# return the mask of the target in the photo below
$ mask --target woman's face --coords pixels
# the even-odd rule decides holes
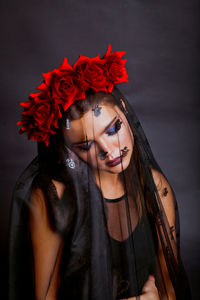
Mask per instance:
[[[126,169],[129,165],[133,149],[134,142],[134,138],[126,118],[120,109],[116,106],[107,105],[99,103],[100,113],[97,117],[92,109],[85,113],[81,119],[71,121],[71,128],[68,130],[63,126],[62,130],[65,142],[81,159],[88,163],[91,167],[103,172],[119,173]]]

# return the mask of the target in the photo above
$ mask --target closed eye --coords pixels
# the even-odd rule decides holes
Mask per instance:
[[[89,151],[89,148],[90,150],[92,143],[93,145],[93,141],[88,141],[88,142],[81,144],[80,143],[77,147],[80,151],[85,152]]]
[[[118,120],[106,131],[106,134],[110,136],[111,135],[113,135],[117,133],[121,128],[122,121],[120,119],[116,119]]]

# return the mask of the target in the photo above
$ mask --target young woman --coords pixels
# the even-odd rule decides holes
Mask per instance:
[[[120,82],[127,81],[127,74],[124,66],[125,61],[121,59],[124,52],[111,53],[110,45],[104,57],[89,58],[81,56],[71,68],[66,59],[58,69],[44,75],[44,81],[39,87],[41,92],[30,95],[29,101],[22,103],[24,107],[21,132],[26,132],[30,138],[38,141],[38,157],[30,164],[16,184],[14,196],[10,232],[10,299],[90,299],[94,300],[129,299],[135,300],[162,299],[190,299],[190,292],[179,254],[179,228],[176,202],[173,190],[155,160],[140,123],[124,97],[115,85]]]

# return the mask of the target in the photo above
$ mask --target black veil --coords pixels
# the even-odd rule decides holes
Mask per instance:
[[[124,193],[120,197],[113,199],[106,198],[102,193],[101,184],[96,184],[92,169],[87,162],[82,160],[68,147],[62,143],[59,133],[52,137],[49,148],[42,143],[38,143],[38,155],[30,164],[18,179],[13,194],[12,210],[10,219],[9,278],[9,299],[48,299],[48,294],[52,289],[56,290],[55,299],[87,299],[98,300],[125,299],[133,297],[139,298],[142,293],[142,289],[150,274],[154,274],[160,299],[175,299],[170,296],[175,294],[177,299],[190,299],[190,291],[184,269],[180,258],[179,223],[177,204],[174,191],[154,158],[150,146],[139,121],[133,110],[119,90],[115,87],[112,93],[116,104],[120,109],[128,122],[131,131],[134,137],[134,144],[133,153],[128,168],[120,173]],[[48,245],[48,234],[42,234],[44,225],[51,229],[53,243]],[[39,191],[43,195],[39,204],[34,202],[33,195]],[[55,182],[59,182],[64,187],[63,192],[60,196]],[[168,217],[169,209],[174,215],[173,222]],[[60,281],[55,281],[56,275]],[[40,250],[44,247],[43,255]]]

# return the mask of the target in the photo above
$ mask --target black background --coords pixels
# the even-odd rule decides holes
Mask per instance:
[[[7,254],[8,224],[12,190],[17,177],[29,162],[36,154],[36,143],[27,140],[25,135],[19,137],[16,123],[21,117],[22,110],[18,103],[26,100],[29,94],[42,80],[41,74],[50,71],[62,63],[64,56],[68,58],[70,64],[73,64],[80,54],[92,57],[98,54],[104,54],[110,42],[113,51],[126,51],[127,61],[126,65],[129,76],[129,82],[120,86],[135,110],[141,122],[157,160],[170,182],[176,193],[181,219],[181,248],[183,261],[188,274],[194,299],[200,299],[199,285],[200,273],[200,241],[199,237],[200,217],[200,196],[199,131],[200,127],[199,74],[200,25],[199,23],[200,9],[199,1],[193,0],[170,0],[166,1],[146,0],[103,0],[99,1],[85,0],[67,0],[63,1],[43,0],[1,1],[1,43],[0,47],[1,73],[1,110],[1,166],[0,170],[1,190],[0,212],[1,244],[1,272],[3,276],[1,295],[7,290]]]

